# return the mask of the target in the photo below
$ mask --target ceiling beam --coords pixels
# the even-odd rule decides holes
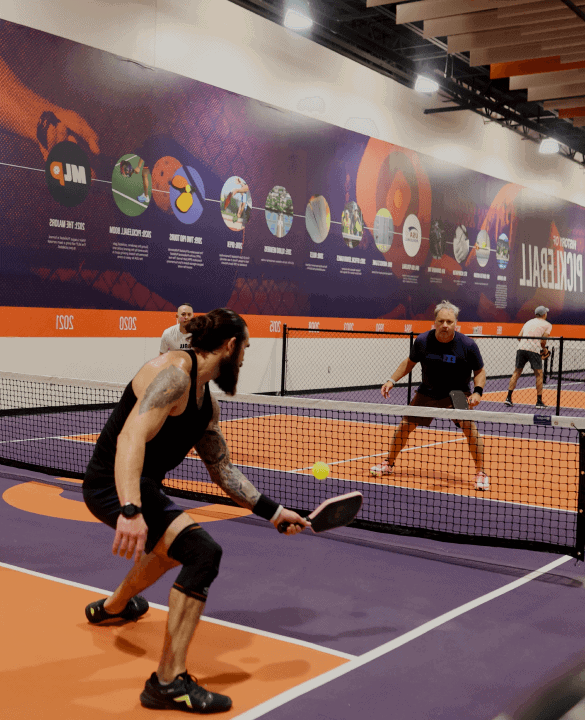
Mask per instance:
[[[509,18],[520,16],[523,18],[529,15],[541,15],[551,13],[570,13],[573,11],[567,7],[561,7],[558,0],[540,0],[542,1],[526,4],[516,4],[508,2],[506,6],[498,6],[497,11],[499,16]],[[585,5],[585,0],[575,0],[575,5],[580,7]]]
[[[580,97],[576,97],[565,99],[549,100],[542,102],[544,109],[561,109],[570,108],[581,104],[585,105],[585,95]]]
[[[505,47],[497,47],[470,51],[470,65],[472,67],[497,63],[534,59],[545,57],[552,55],[554,53],[544,51],[541,43],[532,43],[528,44],[519,44],[515,46]]]
[[[584,29],[581,21],[577,18],[569,18],[569,19],[556,22],[553,28],[547,28],[544,30],[537,25],[530,25],[522,28],[522,35],[526,37],[533,37],[537,40],[539,35],[547,35],[557,33],[560,31],[566,32],[583,33]]]
[[[585,31],[578,39],[561,37],[553,41],[543,41],[542,46],[544,50],[566,53],[579,50],[585,46]]]
[[[515,26],[504,30],[477,32],[453,35],[448,37],[448,49],[449,53],[466,51],[474,49],[481,49],[496,46],[504,46],[517,44],[521,35],[521,26]]]
[[[561,65],[565,64],[569,64],[585,62],[585,52],[577,51],[579,52],[561,52],[560,59]]]
[[[545,86],[557,83],[562,84],[569,84],[572,82],[576,82],[584,78],[585,74],[583,69],[575,69],[562,71],[541,73],[530,75],[511,77],[509,86],[510,90],[514,90],[523,89],[531,87]]]
[[[585,94],[585,83],[580,84],[560,85],[559,84],[536,88],[528,88],[528,102],[543,100],[547,100],[555,98],[566,98]]]
[[[518,25],[518,20],[503,19],[498,18],[497,10],[491,10],[475,13],[469,13],[456,16],[424,21],[423,30],[423,35],[425,38],[457,35],[458,34],[501,29],[512,27]]]
[[[554,26],[544,31],[540,29],[535,32],[527,33],[524,27],[518,25],[505,29],[459,34],[448,37],[448,49],[450,53],[493,47],[499,47],[513,45],[521,42],[530,43],[554,41],[558,39],[561,31],[556,23]],[[568,42],[585,38],[585,27],[575,26],[579,21],[570,21],[571,25],[562,32],[562,40]]]
[[[562,54],[563,48],[557,45],[552,44],[535,43],[519,44],[515,46],[489,48],[470,51],[470,66],[489,65],[487,64],[533,59],[542,58],[550,56]],[[565,49],[566,52],[585,50],[585,43]]]
[[[398,5],[396,9],[396,23],[400,24],[467,14],[473,7],[473,14],[482,11],[503,8],[509,5],[510,0],[473,0],[473,6],[466,0],[418,0],[411,2]],[[525,8],[533,8],[542,4],[546,5],[550,0],[534,0],[534,2],[521,6]],[[561,8],[560,12],[572,13],[568,8]],[[576,0],[580,3],[585,0]]]

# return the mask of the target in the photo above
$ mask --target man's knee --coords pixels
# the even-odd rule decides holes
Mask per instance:
[[[197,525],[193,524],[183,529],[177,536],[169,548],[168,553],[169,557],[181,563],[183,567],[173,586],[178,591],[188,596],[206,602],[210,585],[217,576],[222,555],[222,547],[214,541],[208,533]]]

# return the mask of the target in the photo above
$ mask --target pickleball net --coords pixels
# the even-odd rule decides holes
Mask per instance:
[[[289,397],[242,395],[232,398],[216,394],[221,408],[221,428],[229,446],[232,461],[259,489],[289,508],[307,513],[329,497],[359,490],[365,498],[354,526],[374,531],[413,535],[463,543],[522,548],[564,553],[582,559],[584,540],[583,512],[585,493],[585,420],[580,418],[418,408]],[[59,477],[82,478],[97,437],[124,389],[121,385],[3,373],[0,377],[0,463]],[[234,504],[211,479],[194,449],[164,480],[167,493],[208,502]],[[392,475],[372,476],[369,469],[386,459],[391,435],[403,416],[433,418],[430,427],[417,427],[398,457]],[[476,470],[464,433],[452,420],[474,421],[484,443],[484,469],[489,478],[489,490],[475,489]],[[310,469],[317,460],[329,464],[330,476],[322,482],[314,478]]]

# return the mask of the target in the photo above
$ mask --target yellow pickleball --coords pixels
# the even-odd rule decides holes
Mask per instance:
[[[326,463],[322,462],[316,462],[312,468],[312,472],[314,476],[317,480],[322,480],[326,479],[329,475],[330,471],[329,467]]]

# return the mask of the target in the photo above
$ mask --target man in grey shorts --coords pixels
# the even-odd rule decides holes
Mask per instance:
[[[537,396],[535,407],[540,408],[546,407],[542,399],[543,385],[543,357],[546,357],[548,352],[546,342],[551,333],[552,324],[546,320],[549,309],[543,306],[538,306],[535,310],[535,317],[525,323],[519,334],[521,339],[516,355],[515,369],[510,381],[507,396],[504,402],[508,406],[513,407],[512,394],[526,364],[529,363],[535,375]]]

